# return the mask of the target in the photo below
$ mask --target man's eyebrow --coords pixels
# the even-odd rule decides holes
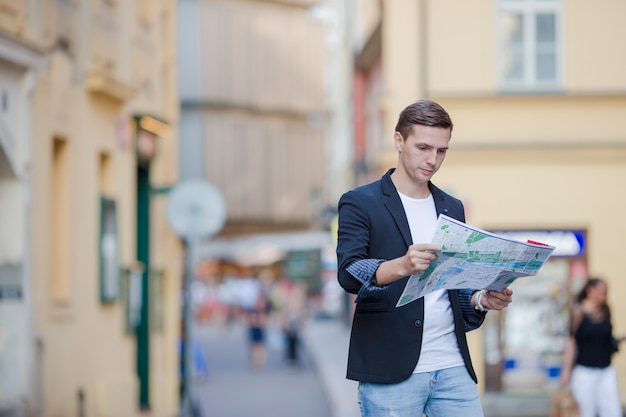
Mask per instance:
[[[419,146],[430,148],[435,148],[439,150],[448,150],[449,148],[448,146],[442,147],[436,147],[427,143],[421,142],[417,142],[416,145]]]

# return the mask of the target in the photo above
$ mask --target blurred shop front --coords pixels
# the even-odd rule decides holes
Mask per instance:
[[[556,249],[549,261],[544,265],[537,276],[521,278],[512,285],[514,301],[504,311],[488,315],[484,326],[485,392],[542,392],[554,390],[558,386],[562,362],[562,355],[568,338],[569,320],[568,313],[572,300],[584,283],[588,276],[586,242],[586,230],[492,230],[492,232],[514,239],[525,241],[529,239],[554,245]]]
[[[200,244],[199,257],[203,262],[213,260],[228,267],[249,267],[258,271],[270,268],[274,270],[275,280],[285,278],[291,281],[305,283],[309,294],[321,310],[337,313],[337,293],[330,290],[336,279],[336,268],[333,263],[335,259],[334,248],[330,232],[326,230],[305,230],[299,231],[255,234],[226,237],[219,237]]]

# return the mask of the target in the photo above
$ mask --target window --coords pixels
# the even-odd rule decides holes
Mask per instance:
[[[100,199],[100,239],[99,243],[100,273],[100,294],[101,302],[105,303],[116,301],[119,295],[120,276],[119,251],[119,241],[117,227],[117,213],[115,200],[110,199],[102,196]]]
[[[119,298],[120,274],[121,276],[120,266],[118,226],[117,203],[113,195],[114,184],[113,179],[113,158],[107,153],[100,153],[99,177],[100,199],[100,224],[99,247],[100,289],[100,298],[102,303],[114,302]]]
[[[555,91],[560,89],[561,85],[561,15],[561,0],[500,0],[498,31],[498,37],[500,41],[500,86],[505,91]]]
[[[51,250],[50,287],[50,295],[53,302],[60,306],[68,306],[71,300],[71,292],[72,270],[71,266],[72,256],[71,234],[72,225],[71,200],[70,147],[66,140],[54,137],[52,145],[52,162],[50,191],[51,207],[50,223],[51,233],[49,246]]]

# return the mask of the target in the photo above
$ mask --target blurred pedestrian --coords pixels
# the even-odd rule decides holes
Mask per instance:
[[[421,100],[406,107],[400,114],[393,137],[398,156],[397,167],[390,170],[379,180],[345,193],[339,201],[338,242],[337,250],[339,283],[346,291],[357,295],[349,349],[347,378],[359,381],[358,392],[362,416],[388,417],[457,416],[475,417],[483,414],[465,334],[481,325],[488,309],[502,310],[512,301],[512,291],[506,288],[502,292],[473,290],[438,290],[402,307],[396,305],[410,275],[419,273],[427,269],[441,247],[430,242],[434,234],[438,215],[442,213],[465,222],[463,203],[433,185],[431,179],[441,166],[447,152],[453,125],[449,115],[440,105],[429,100]]]
[[[270,316],[271,309],[271,305],[267,296],[264,292],[260,292],[253,307],[246,310],[246,318],[249,331],[250,355],[250,359],[251,367],[255,370],[260,370],[265,366],[266,352],[266,331]]]
[[[184,385],[183,387],[184,381],[189,381],[186,376],[186,367],[190,366],[189,375],[198,381],[207,381],[209,377],[209,366],[204,351],[200,342],[197,338],[188,338],[186,330],[188,324],[181,320],[180,327],[180,383],[181,381],[180,392],[183,393]],[[187,346],[191,346],[191,354],[189,358],[187,356]]]
[[[570,319],[570,336],[564,354],[564,361],[561,379],[561,383],[563,387],[569,386],[578,405],[580,417],[622,417],[622,412],[616,371],[611,364],[612,355],[618,350],[619,344],[625,337],[615,338],[612,331],[611,313],[607,300],[607,284],[599,278],[591,278],[585,284],[579,293],[571,310]]]
[[[258,301],[259,296],[262,290],[262,286],[253,267],[243,265],[239,267],[239,277],[237,280],[237,286],[236,290],[237,294],[237,300],[239,307],[248,310],[252,309]]]
[[[287,300],[283,308],[282,317],[282,329],[285,336],[285,347],[286,359],[290,367],[294,368],[301,364],[299,354],[301,339],[301,330],[304,324],[306,311],[305,312],[306,298],[306,283],[295,283],[290,289]]]

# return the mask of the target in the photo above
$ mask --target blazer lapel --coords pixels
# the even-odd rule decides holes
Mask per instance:
[[[465,217],[462,204],[449,197],[449,196],[436,186],[429,181],[429,188],[433,197],[437,214],[438,215],[443,214],[450,217],[460,221],[465,222]]]
[[[393,218],[398,228],[407,247],[412,244],[412,239],[408,222],[400,197],[390,177],[391,173],[395,170],[391,169],[382,177],[382,187],[384,203],[385,206]]]
[[[440,214],[449,215],[449,210],[446,206],[445,201],[445,197],[436,186],[429,182],[429,188],[431,192],[435,206],[438,217]]]

